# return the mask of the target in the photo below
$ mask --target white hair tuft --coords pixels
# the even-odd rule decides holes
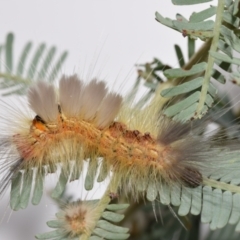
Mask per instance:
[[[46,122],[54,122],[57,120],[58,112],[58,108],[56,100],[56,96],[54,88],[54,86],[42,81],[38,81],[34,86],[31,86],[28,92],[28,100],[30,108]]]
[[[102,102],[97,114],[96,123],[97,127],[102,128],[108,127],[111,122],[113,122],[121,107],[123,98],[118,94],[113,93],[109,93],[104,99]]]
[[[98,83],[96,79],[94,79],[84,88],[84,92],[83,94],[81,106],[81,114],[83,119],[86,120],[92,120],[95,116],[100,105],[107,93],[107,89],[105,83],[101,81],[99,82]]]
[[[78,117],[80,113],[80,105],[82,93],[83,83],[78,79],[77,75],[73,75],[68,77],[64,75],[63,75],[60,81],[59,86],[59,98],[61,109],[65,116],[70,117]]]

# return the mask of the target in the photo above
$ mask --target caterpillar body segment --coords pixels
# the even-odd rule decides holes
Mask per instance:
[[[75,160],[74,171],[81,172],[84,159],[90,159],[95,162],[100,156],[108,171],[112,171],[121,180],[118,188],[137,199],[141,189],[146,190],[143,186],[149,183],[153,184],[157,187],[163,183],[170,185],[182,185],[193,188],[203,184],[203,174],[207,175],[208,168],[203,164],[214,154],[217,159],[218,148],[213,146],[209,147],[209,140],[202,135],[197,134],[198,128],[193,128],[187,123],[176,122],[163,116],[157,109],[151,106],[145,108],[144,113],[127,106],[122,97],[118,94],[109,92],[104,82],[95,80],[85,84],[75,75],[69,77],[63,76],[59,83],[59,90],[45,82],[38,82],[28,90],[28,104],[35,116],[27,121],[29,126],[19,130],[16,126],[7,139],[16,156],[22,160],[12,161],[10,154],[2,163],[3,168],[9,168],[7,178],[3,178],[0,188],[5,188],[7,182],[14,178],[19,170],[28,171],[33,168],[41,169],[45,166],[49,166],[52,170],[56,164],[60,164],[67,179],[70,175],[70,162]],[[44,175],[44,170],[37,173]]]

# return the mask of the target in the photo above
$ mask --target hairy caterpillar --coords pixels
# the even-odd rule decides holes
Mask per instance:
[[[146,184],[150,183],[159,186],[163,183],[170,185],[179,184],[193,188],[203,184],[205,178],[211,171],[217,169],[210,167],[222,158],[224,149],[210,139],[198,133],[200,127],[191,127],[191,125],[173,121],[163,116],[159,111],[158,103],[154,102],[143,111],[136,110],[128,107],[119,94],[109,93],[104,82],[95,80],[85,84],[75,75],[69,77],[63,76],[59,83],[59,90],[44,82],[39,82],[29,88],[28,97],[28,103],[34,117],[28,119],[25,126],[14,126],[12,134],[2,137],[1,152],[3,154],[1,171],[8,169],[7,173],[1,182],[0,191],[2,193],[10,181],[17,179],[19,171],[23,170],[27,172],[26,177],[32,168],[37,168],[37,174],[42,178],[45,174],[44,165],[51,167],[49,172],[55,171],[57,162],[62,164],[62,171],[66,176],[70,175],[70,160],[76,160],[75,170],[76,174],[80,172],[84,158],[96,162],[97,157],[103,157],[103,164],[108,171],[112,171],[117,174],[120,182],[119,187],[128,194],[129,190],[136,200]],[[40,197],[33,203],[38,204]],[[206,164],[211,157],[211,164]],[[15,209],[16,205],[11,207]]]

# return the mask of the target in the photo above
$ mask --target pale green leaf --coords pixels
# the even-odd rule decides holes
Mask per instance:
[[[10,32],[7,36],[6,40],[5,49],[5,57],[6,59],[5,63],[6,71],[7,73],[11,73],[13,70],[13,47],[14,35],[11,33]]]
[[[38,75],[37,76],[37,80],[45,80],[45,78],[48,73],[49,68],[52,68],[52,65],[53,59],[56,53],[56,47],[51,47],[48,51],[43,61],[43,63],[40,70],[39,71]]]
[[[154,182],[149,182],[149,184],[147,188],[147,194],[146,196],[149,201],[154,201],[156,199],[158,192],[156,188],[156,186]]]
[[[187,93],[198,88],[202,85],[203,79],[202,77],[199,77],[195,79],[185,83],[179,85],[174,87],[165,89],[161,92],[161,96],[166,97],[171,97],[176,96],[180,94]]]
[[[178,60],[180,67],[183,67],[185,64],[184,57],[180,47],[178,46],[180,45],[174,45],[175,50]]]
[[[63,170],[62,170],[59,177],[58,182],[56,186],[52,192],[51,197],[56,199],[60,197],[63,193],[65,189],[66,185],[68,181],[68,176],[66,175],[67,173]]]
[[[228,12],[224,12],[223,15],[223,17],[224,21],[234,26],[234,27],[238,28],[240,19],[232,15]]]
[[[103,160],[101,163],[99,174],[98,179],[97,177],[97,182],[101,182],[105,180],[109,174],[109,170],[106,162]]]
[[[110,232],[121,233],[126,233],[130,230],[128,228],[120,227],[121,226],[116,226],[104,220],[99,220],[97,224],[97,228],[98,227],[102,229],[106,230]]]
[[[170,197],[170,187],[165,184],[161,184],[159,188],[159,190],[160,202],[165,205],[169,205],[171,200]]]
[[[197,64],[193,66],[190,70],[185,70],[181,68],[171,69],[166,70],[164,71],[164,75],[169,79],[173,78],[177,78],[189,76],[205,71],[207,64],[204,62]]]
[[[220,32],[223,36],[227,36],[231,37],[231,33],[232,31],[230,29],[223,25],[222,24],[220,28]]]
[[[184,216],[188,214],[190,210],[191,206],[191,193],[187,188],[183,186],[182,189],[182,195],[181,202],[180,206],[178,210],[178,215],[180,216]]]
[[[117,233],[112,233],[99,228],[95,228],[93,232],[94,233],[99,236],[105,238],[103,239],[114,240],[122,240],[127,239],[130,235],[131,234]]]
[[[49,232],[41,234],[36,235],[35,237],[38,239],[49,239],[61,236],[63,235],[63,230],[58,229],[50,232]]]
[[[240,219],[240,194],[237,193],[233,195],[233,206],[231,215],[229,221],[230,224],[236,224]]]
[[[173,23],[174,27],[178,29],[180,31],[184,30],[188,30],[201,31],[199,30],[205,31],[212,30],[214,26],[214,21],[210,20],[205,21],[201,22],[188,22],[188,23],[176,21],[174,19]]]
[[[33,171],[31,168],[29,171],[25,171],[23,177],[23,185],[20,197],[20,205],[22,209],[25,209],[28,205],[30,197],[32,187],[33,179]]]
[[[105,240],[101,237],[95,236],[92,236],[88,239],[91,240]]]
[[[19,60],[18,63],[16,74],[18,75],[22,75],[25,68],[26,61],[32,47],[32,43],[30,42],[26,44],[23,50]]]
[[[74,161],[73,164],[72,168],[72,172],[69,180],[70,182],[76,180],[78,180],[81,175],[82,171],[83,165],[81,161]]]
[[[173,120],[185,122],[188,121],[188,120],[193,118],[196,112],[196,110],[198,105],[197,101],[196,103],[194,103],[190,106],[185,109],[184,109],[177,114],[173,117]]]
[[[233,15],[236,15],[239,11],[239,5],[240,1],[239,0],[235,0],[234,3]]]
[[[229,219],[232,209],[232,201],[233,201],[232,197],[232,193],[228,191],[225,191],[222,195],[222,205],[220,214],[217,226],[217,228],[222,228],[228,223]]]
[[[232,57],[232,50],[230,46],[225,42],[223,40],[219,40],[218,44],[218,48],[224,53],[228,55],[230,57]]]
[[[177,12],[176,17],[177,21],[185,22],[189,22],[188,21],[185,17],[178,13]]]
[[[192,189],[192,201],[191,210],[191,214],[195,215],[199,215],[201,213],[202,205],[202,188],[200,185],[199,187]]]
[[[195,40],[190,37],[188,37],[188,57],[190,60],[193,55],[194,55],[195,51]]]
[[[204,3],[212,1],[213,0],[172,0],[172,3],[175,5],[192,5],[197,4]]]
[[[210,229],[212,230],[216,230],[217,229],[217,225],[220,218],[220,214],[222,201],[222,191],[219,189],[215,189],[211,192],[213,193],[212,198],[213,205],[212,208],[212,213],[213,215],[212,220],[210,225]]]
[[[200,96],[200,92],[198,91],[195,92],[185,99],[177,103],[172,106],[168,107],[164,112],[167,116],[171,117],[176,115],[178,113],[185,109],[186,109],[198,101]]]
[[[89,166],[87,172],[87,176],[86,174],[84,186],[86,190],[91,190],[93,187],[95,179],[97,172],[98,165],[98,161],[95,160],[97,159],[91,159],[89,162]]]
[[[212,188],[208,186],[204,186],[206,187],[203,187],[203,204],[202,208],[201,221],[204,223],[209,223],[212,219]]]
[[[107,205],[106,209],[111,211],[115,211],[124,210],[129,207],[129,204],[111,204]]]
[[[210,53],[213,57],[222,61],[234,64],[240,65],[240,59],[238,58],[234,58],[234,57],[232,58],[224,54],[210,51]]]
[[[179,206],[181,203],[180,196],[181,198],[181,189],[178,185],[174,185],[173,187],[172,185],[171,192],[171,202],[173,205],[174,206]]]
[[[31,79],[35,78],[35,76],[37,72],[38,66],[46,48],[46,45],[43,43],[39,45],[34,54],[27,72],[27,78]]]
[[[175,27],[172,20],[168,18],[164,18],[160,13],[156,12],[155,14],[156,20],[163,24],[164,25],[169,27],[175,29]]]
[[[60,228],[64,225],[64,221],[60,220],[51,220],[53,221],[48,221],[47,224],[49,227],[54,228]]]
[[[22,177],[22,173],[19,171],[16,175],[12,180],[11,186],[10,199],[10,205],[11,209],[15,210],[15,211],[19,209],[20,207],[20,199],[21,189]]]
[[[192,13],[192,15],[191,15],[189,20],[191,21],[189,22],[200,22],[211,17],[216,14],[216,7],[211,6],[211,7],[200,12],[195,13],[197,12]]]
[[[112,222],[120,222],[122,219],[123,221],[124,215],[112,212],[106,211],[104,212],[103,212],[102,216],[103,218]]]

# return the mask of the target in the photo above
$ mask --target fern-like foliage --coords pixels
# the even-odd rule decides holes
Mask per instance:
[[[236,50],[237,41],[237,37],[235,33],[239,25],[239,19],[237,15],[238,11],[238,1],[228,1],[220,0],[217,7],[212,6],[200,12],[192,14],[188,20],[178,14],[176,20],[172,20],[165,18],[157,12],[156,15],[156,20],[165,25],[172,28],[186,36],[194,39],[199,38],[205,41],[205,45],[209,45],[210,53],[206,62],[202,62],[196,63],[194,60],[192,65],[182,68],[165,70],[164,73],[167,79],[172,79],[176,86],[162,91],[161,95],[165,97],[170,97],[181,96],[185,93],[185,97],[182,101],[170,106],[165,111],[166,115],[175,119],[183,121],[187,121],[192,118],[201,118],[209,109],[212,106],[216,92],[215,88],[211,82],[211,79],[214,79],[221,83],[225,82],[223,73],[219,68],[225,71],[229,69],[231,63],[237,64],[235,58],[232,58],[232,50]],[[174,4],[179,5],[186,5],[207,2],[205,1],[173,1]],[[215,16],[215,21],[207,19],[214,16]],[[238,73],[234,73],[233,77],[237,79]],[[218,65],[219,69],[214,69],[214,64]],[[206,52],[206,48],[203,48],[202,53]]]
[[[174,29],[191,38],[199,38],[205,41],[203,48],[191,58],[189,62],[186,66],[179,48],[176,48],[177,54],[181,68],[164,70],[164,76],[170,81],[176,86],[162,90],[161,95],[165,97],[181,97],[181,101],[174,102],[165,110],[165,114],[175,120],[182,121],[187,121],[193,118],[201,118],[213,105],[216,94],[216,89],[210,80],[214,79],[221,83],[225,83],[224,76],[222,70],[227,71],[232,64],[240,65],[239,59],[233,56],[232,51],[239,51],[240,47],[238,33],[239,22],[238,11],[239,1],[224,1],[218,0],[218,7],[211,7],[201,12],[192,14],[189,20],[177,14],[177,20],[171,20],[167,18],[163,18],[159,13],[156,13],[156,19],[163,24]],[[210,228],[214,230],[225,227],[228,223],[235,225],[235,230],[239,232],[240,220],[239,202],[240,202],[239,174],[238,167],[239,169],[238,153],[234,153],[230,156],[222,153],[222,159],[214,161],[220,165],[217,171],[212,172],[204,181],[203,186],[193,189],[182,186],[174,186],[170,187],[163,184],[159,187],[150,183],[146,188],[147,198],[150,202],[159,199],[162,204],[168,205],[179,206],[178,215],[184,216],[190,213],[194,215],[201,215],[201,221],[204,223],[210,223]],[[195,1],[182,0],[173,2],[175,4],[184,5],[207,2],[205,1]],[[200,54],[204,55],[207,51],[208,56],[206,61],[197,62]],[[238,83],[239,75],[238,70],[231,75],[235,82]],[[205,20],[215,15],[215,22],[211,20]],[[219,67],[214,69],[214,64]]]
[[[28,86],[34,81],[39,80],[43,80],[52,82],[57,76],[61,68],[67,57],[68,53],[65,51],[59,55],[57,59],[55,57],[57,50],[54,46],[47,48],[46,44],[43,43],[39,45],[33,53],[32,52],[33,45],[32,42],[28,42],[23,48],[18,62],[14,65],[14,47],[13,49],[14,41],[14,35],[11,33],[9,33],[4,44],[0,45],[0,56],[1,60],[0,65],[0,88],[4,90],[3,95],[17,94],[20,95],[25,94]]]

